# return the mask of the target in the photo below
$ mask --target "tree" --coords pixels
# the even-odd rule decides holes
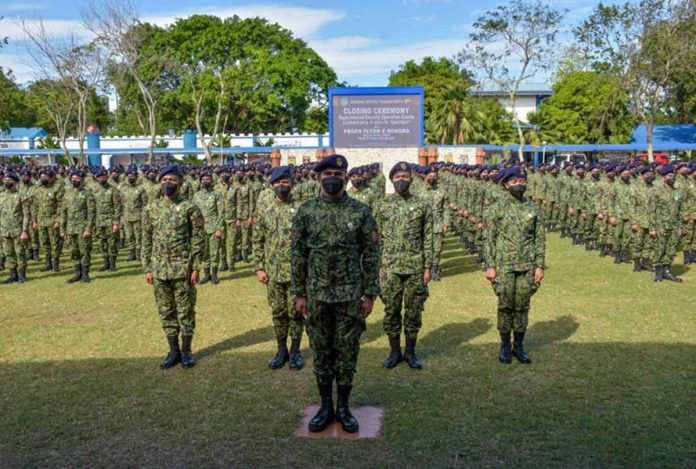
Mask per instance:
[[[459,65],[452,60],[443,57],[438,59],[431,57],[425,57],[420,63],[410,60],[399,66],[398,71],[392,71],[389,77],[389,86],[423,86],[425,94],[424,101],[425,120],[427,121],[432,111],[443,98],[443,94],[449,89],[458,85],[468,88],[474,85],[471,74],[460,69]]]
[[[530,114],[530,123],[537,126],[540,140],[552,143],[625,143],[630,137],[633,126],[633,120],[628,109],[628,95],[622,88],[619,79],[610,73],[589,71],[570,71],[557,74],[557,81],[553,86],[554,94],[542,103],[537,112]]]
[[[512,106],[512,112],[519,139],[518,157],[522,162],[525,141],[522,125],[516,113],[515,99],[521,83],[534,77],[538,72],[548,70],[555,54],[556,40],[564,13],[552,8],[538,0],[512,0],[506,4],[487,12],[474,23],[475,32],[470,35],[470,42],[457,56],[460,63],[467,64],[473,69],[482,71],[484,78],[496,84],[498,88],[506,93]]]
[[[150,139],[148,147],[148,160],[151,164],[154,160],[154,150],[157,131],[157,121],[156,116],[160,90],[167,79],[167,56],[147,47],[149,39],[158,32],[158,28],[140,22],[138,12],[129,0],[92,0],[83,18],[84,26],[95,35],[95,44],[106,49],[110,57],[112,75],[117,83],[123,83],[130,79],[134,82],[142,98],[141,102],[147,113],[144,119],[140,115],[140,124],[149,131]]]
[[[628,92],[630,110],[647,128],[648,159],[653,161],[653,129],[665,106],[668,87],[681,69],[696,66],[695,47],[693,39],[693,27],[696,14],[696,3],[691,0],[637,0],[614,6],[598,5],[591,16],[574,30],[577,41],[583,48],[597,70],[608,70],[620,77],[622,88]]]
[[[28,126],[32,125],[34,118],[30,109],[27,107],[25,94],[15,82],[12,73],[8,70],[6,74],[0,67],[0,131],[5,130],[12,126]]]
[[[35,115],[40,116],[37,123],[50,132],[56,133],[67,160],[72,161],[66,142],[71,124],[75,118],[75,102],[71,86],[64,80],[43,79],[35,81],[29,87],[27,93],[27,100],[30,106],[37,111]]]

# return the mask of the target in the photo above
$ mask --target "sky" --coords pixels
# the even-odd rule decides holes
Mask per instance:
[[[317,51],[337,73],[340,80],[355,86],[387,86],[390,72],[409,59],[419,60],[425,56],[452,57],[465,46],[475,20],[487,11],[507,2],[496,0],[371,0],[327,1],[299,0],[270,2],[256,1],[219,1],[187,2],[180,0],[138,0],[141,19],[163,25],[192,14],[210,14],[226,17],[236,14],[242,17],[260,16],[287,28]],[[89,36],[81,23],[81,13],[85,10],[88,0],[77,1],[67,0],[0,0],[0,37],[9,36],[10,45],[0,51],[0,66],[12,69],[18,82],[31,81],[32,73],[23,56],[25,48],[18,22],[22,20],[33,21],[43,20],[46,28],[55,34],[73,33],[88,40]],[[563,27],[567,32],[588,15],[599,1],[591,0],[554,0],[553,6],[568,10]],[[562,35],[564,42],[572,39],[569,33]],[[537,77],[534,82],[548,81],[546,77]],[[616,2],[604,0],[604,4]]]

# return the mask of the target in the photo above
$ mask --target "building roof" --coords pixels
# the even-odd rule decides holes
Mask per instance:
[[[4,132],[0,133],[0,137],[7,140],[17,140],[25,138],[32,139],[45,137],[49,134],[42,128],[37,128],[33,127],[29,128],[19,127],[10,127],[8,132]]]
[[[550,96],[554,93],[549,85],[545,83],[524,83],[519,86],[517,93],[517,96]],[[471,94],[477,96],[495,96],[506,97],[508,93],[496,85],[485,85],[472,89]]]
[[[690,124],[677,124],[675,125],[656,125],[653,129],[653,143],[657,145],[689,144],[696,143],[696,125]],[[630,143],[647,144],[647,130],[645,125],[640,125],[635,127],[631,138]]]

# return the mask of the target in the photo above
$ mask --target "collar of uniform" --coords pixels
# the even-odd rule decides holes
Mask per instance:
[[[321,197],[322,200],[329,203],[341,203],[347,199],[348,195],[346,191],[344,191],[342,196],[339,198],[334,198],[322,192]]]

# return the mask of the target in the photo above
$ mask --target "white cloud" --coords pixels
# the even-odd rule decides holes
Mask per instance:
[[[80,38],[87,39],[91,38],[91,33],[85,29],[80,20],[43,20],[43,24],[46,31],[49,35],[57,37],[66,36],[73,34]],[[3,34],[9,37],[10,41],[20,41],[24,40],[24,35],[21,23],[23,18],[17,17],[7,17],[3,19]],[[36,30],[41,20],[35,19],[25,19],[24,21],[30,30]]]
[[[27,64],[22,56],[18,54],[0,54],[0,67],[6,70],[10,68],[15,78],[17,83],[24,83],[30,81],[34,78],[33,75],[32,70]]]
[[[180,11],[172,13],[168,11],[166,15],[156,14],[145,16],[142,20],[161,25],[172,24],[177,18],[184,18],[196,14],[204,14],[218,16],[224,18],[236,15],[242,18],[262,17],[273,23],[277,23],[293,32],[296,37],[311,37],[327,24],[343,19],[345,15],[342,11],[329,9],[275,5],[247,5],[245,6],[215,7],[207,7]]]
[[[358,36],[354,37],[341,37],[323,41],[318,39],[310,41],[310,46],[320,54],[336,71],[340,79],[349,81],[366,77],[381,75],[385,83],[390,71],[398,69],[398,66],[411,59],[418,61],[427,56],[442,57],[440,56],[451,57],[461,50],[465,41],[460,39],[430,41],[399,45],[387,45],[370,38]]]

